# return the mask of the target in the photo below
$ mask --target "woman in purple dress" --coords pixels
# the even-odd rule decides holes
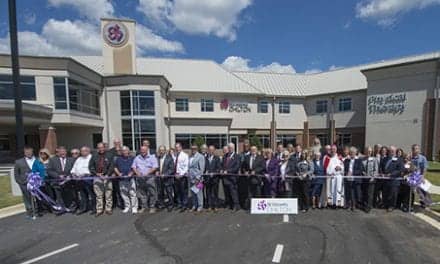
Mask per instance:
[[[265,169],[265,176],[263,179],[264,184],[263,191],[263,195],[266,197],[271,197],[273,198],[277,196],[278,192],[278,187],[280,178],[279,177],[279,161],[273,153],[274,152],[270,149],[266,149],[265,151],[264,149],[264,156],[266,164]]]

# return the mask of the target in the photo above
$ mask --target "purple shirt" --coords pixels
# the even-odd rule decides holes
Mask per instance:
[[[135,157],[135,158],[132,165],[132,168],[139,172],[142,175],[147,175],[148,172],[152,169],[157,169],[158,167],[158,162],[156,156],[153,154],[147,155],[144,157],[140,154]]]

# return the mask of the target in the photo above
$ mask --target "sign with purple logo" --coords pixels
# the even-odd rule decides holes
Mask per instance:
[[[106,24],[105,24],[103,28],[103,36],[105,40],[109,45],[117,47],[123,46],[127,41],[128,39],[128,31],[124,24],[123,24],[119,22],[110,22]]]
[[[297,199],[295,198],[288,198],[284,199],[274,198],[252,198],[251,201],[251,214],[298,214]]]

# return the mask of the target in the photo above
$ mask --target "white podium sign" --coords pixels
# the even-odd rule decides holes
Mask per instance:
[[[298,214],[298,202],[296,198],[288,198],[284,199],[276,198],[252,198],[251,201],[251,214]]]

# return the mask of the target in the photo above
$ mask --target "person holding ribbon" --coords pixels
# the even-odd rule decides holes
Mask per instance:
[[[80,178],[75,182],[76,190],[79,194],[79,211],[75,214],[80,215],[90,210],[92,214],[96,214],[96,197],[93,188],[93,180],[84,180],[81,178],[90,176],[89,164],[92,156],[90,153],[90,148],[86,146],[82,146],[80,150],[80,156],[76,159],[74,164],[71,170],[72,177]]]
[[[89,163],[89,168],[91,175],[95,176],[93,187],[96,197],[96,217],[98,217],[104,213],[104,205],[105,207],[105,213],[111,216],[112,212],[113,199],[112,194],[113,190],[112,181],[107,179],[113,172],[112,156],[106,150],[104,143],[97,143],[97,153],[92,156]]]
[[[364,153],[363,163],[364,169],[363,175],[370,177],[363,179],[362,184],[362,202],[365,212],[368,213],[370,212],[373,206],[374,196],[375,184],[376,180],[375,179],[379,174],[379,159],[374,153],[372,147],[366,147]]]
[[[115,176],[123,178],[117,179],[119,182],[119,189],[121,197],[124,203],[124,208],[122,212],[127,213],[131,210],[133,214],[137,214],[138,210],[138,200],[136,194],[136,186],[135,179],[132,177],[134,173],[132,167],[134,159],[130,154],[130,150],[126,145],[121,147],[122,152],[121,156],[116,157],[114,168]]]

